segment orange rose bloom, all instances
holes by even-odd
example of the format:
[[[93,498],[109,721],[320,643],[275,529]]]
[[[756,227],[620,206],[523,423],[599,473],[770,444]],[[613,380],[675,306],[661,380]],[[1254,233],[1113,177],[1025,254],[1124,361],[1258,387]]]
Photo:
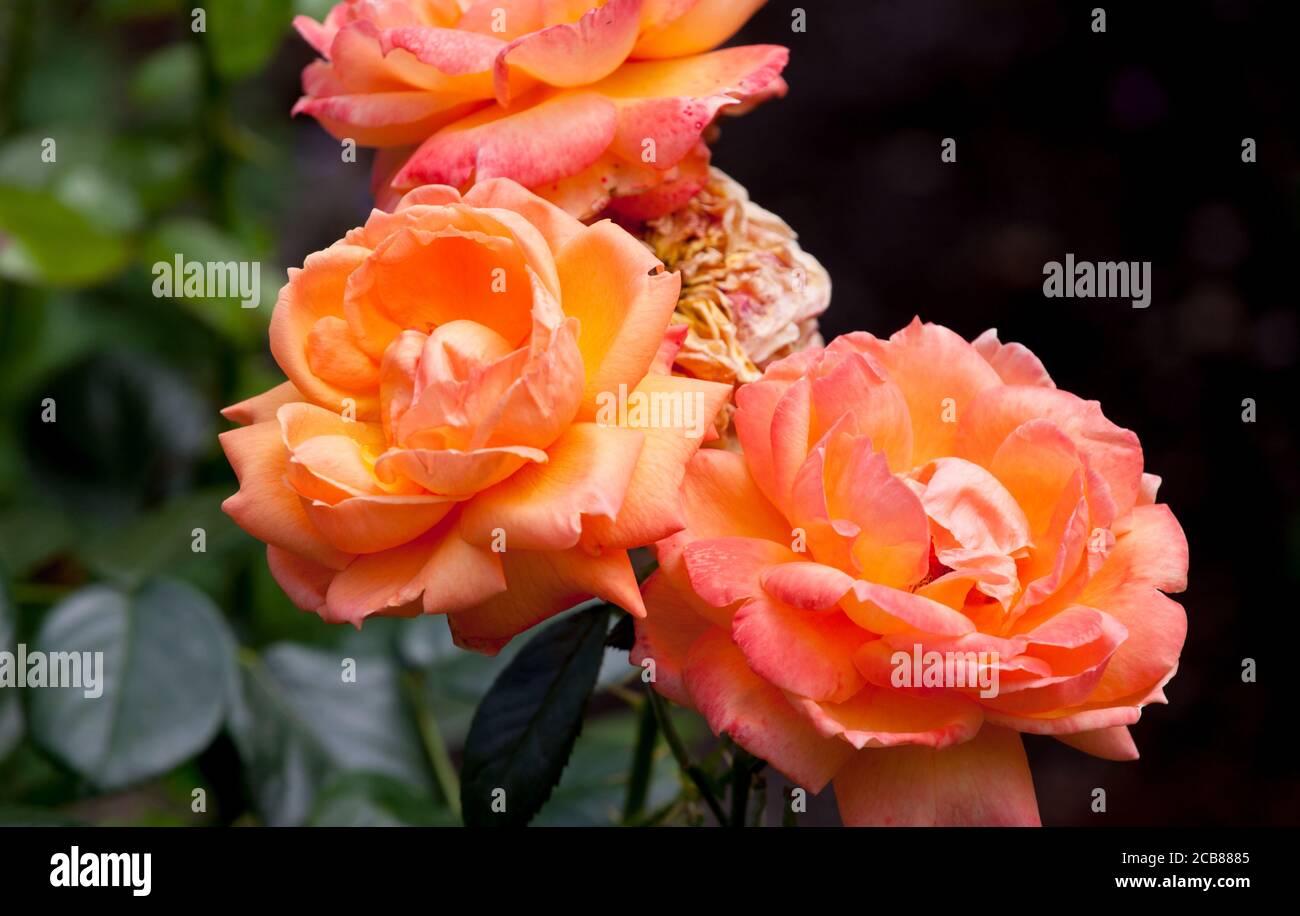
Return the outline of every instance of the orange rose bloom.
[[[332,622],[360,623],[366,616],[446,613],[458,644],[490,653],[530,626],[594,594],[640,615],[643,611],[627,549],[668,535],[682,526],[677,494],[686,463],[729,392],[727,386],[670,376],[666,368],[681,334],[665,336],[680,283],[632,236],[608,221],[587,226],[508,180],[479,183],[464,199],[452,188],[431,185],[408,194],[391,214],[375,210],[366,224],[292,271],[277,301],[270,328],[271,350],[290,381],[224,411],[241,426],[220,437],[241,486],[222,506],[243,529],[268,544],[268,562],[277,581],[298,605]],[[620,390],[695,401],[698,416],[673,428],[670,413],[600,412],[603,398]]]
[[[313,115],[332,135],[384,150],[375,161],[375,195],[386,208],[405,190],[431,182],[467,188],[472,182],[509,176],[584,219],[618,199],[620,216],[642,219],[673,211],[706,182],[709,152],[700,136],[720,110],[745,107],[786,90],[780,75],[789,53],[779,46],[747,46],[706,53],[736,32],[763,0],[344,0],[320,23],[300,15],[294,25],[323,58],[303,70],[304,95],[293,110]]]
[[[1130,760],[1138,755],[1128,730],[1175,672],[1187,628],[1183,608],[1163,594],[1184,589],[1189,548],[1169,507],[1154,502],[1158,478],[1145,473],[1138,437],[1106,420],[1097,404],[1058,390],[1033,354],[988,332],[971,345],[946,328],[916,322],[886,341],[858,332],[771,364],[760,380],[738,389],[735,425],[744,455],[709,449],[692,458],[684,486],[687,528],[657,544],[661,568],[643,588],[648,616],[638,622],[634,663],[652,659],[659,693],[702,712],[709,724],[814,793],[832,781],[845,824],[1038,824],[1037,804],[1019,733],[1046,734],[1100,757]]]

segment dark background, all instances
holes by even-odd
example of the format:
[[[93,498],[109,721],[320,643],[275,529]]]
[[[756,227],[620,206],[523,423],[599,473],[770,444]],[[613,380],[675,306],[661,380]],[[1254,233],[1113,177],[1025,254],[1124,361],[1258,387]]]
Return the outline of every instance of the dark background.
[[[918,315],[972,337],[991,326],[1035,351],[1061,388],[1101,402],[1108,418],[1135,431],[1190,542],[1189,636],[1167,706],[1152,706],[1133,729],[1143,760],[1125,764],[1096,760],[1046,738],[1026,738],[1044,824],[1294,825],[1300,821],[1300,787],[1289,739],[1297,721],[1284,648],[1294,630],[1300,551],[1296,474],[1297,306],[1294,271],[1300,222],[1295,3],[1106,3],[1106,33],[1091,32],[1091,3],[806,0],[807,32],[791,32],[791,3],[770,2],[734,41],[787,44],[789,96],[724,124],[713,162],[745,184],[754,200],[786,219],[833,276],[834,298],[821,326],[826,337],[860,328],[885,337]],[[76,587],[121,573],[101,542],[148,536],[155,518],[188,533],[193,503],[209,514],[234,481],[214,442],[218,408],[279,380],[265,352],[265,315],[284,268],[332,242],[369,212],[368,155],[343,165],[337,143],[309,119],[288,117],[310,49],[289,32],[258,69],[217,79],[208,58],[146,69],[161,53],[190,42],[185,4],[169,0],[13,1],[29,11],[28,35],[0,65],[0,186],[7,177],[4,150],[63,127],[101,133],[119,159],[96,158],[108,183],[128,175],[138,206],[121,219],[133,247],[121,269],[78,283],[0,283],[0,544],[23,633],[32,633],[52,603]],[[210,780],[228,823],[248,806],[247,787],[228,776],[236,751],[223,736],[186,773],[108,800],[36,752],[21,750],[0,771],[0,800],[47,806],[93,822],[162,822],[196,778]],[[257,651],[280,640],[333,648],[339,633],[293,611],[267,580],[260,550],[214,517],[214,562],[171,557],[155,564],[201,587],[227,612],[239,641]],[[226,307],[161,302],[148,295],[150,251],[194,250],[191,257],[263,257],[261,324],[231,326]],[[1154,291],[1145,311],[1118,300],[1043,298],[1042,265],[1069,252],[1082,260],[1151,260]],[[40,398],[52,393],[81,419],[52,428],[38,423]],[[833,803],[823,796],[808,819],[834,822]],[[956,139],[957,163],[940,163],[941,138]],[[1107,814],[1089,811],[1094,787],[1107,789]],[[1241,682],[1242,659],[1258,662],[1259,683]],[[1255,138],[1258,162],[1241,162],[1242,138]],[[1256,399],[1258,422],[1242,423],[1242,399]]]

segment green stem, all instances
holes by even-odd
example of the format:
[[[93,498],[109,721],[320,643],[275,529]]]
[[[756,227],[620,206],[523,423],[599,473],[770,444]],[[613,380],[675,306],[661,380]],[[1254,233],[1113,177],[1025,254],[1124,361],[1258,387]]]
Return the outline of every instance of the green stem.
[[[720,825],[725,825],[727,821],[726,814],[714,794],[707,776],[701,768],[691,762],[685,747],[671,722],[668,711],[661,696],[655,690],[649,689],[647,696],[658,720],[660,728],[669,747],[681,770],[692,782]]]
[[[439,787],[449,806],[454,815],[460,818],[461,812],[459,779],[436,719],[425,698],[423,677],[417,672],[408,672],[404,679],[415,716],[417,728],[425,751]]]
[[[659,728],[655,712],[648,700],[642,702],[636,743],[624,807],[623,818],[624,823],[630,823],[642,814],[648,795],[650,779],[653,771],[654,752],[657,745]]]

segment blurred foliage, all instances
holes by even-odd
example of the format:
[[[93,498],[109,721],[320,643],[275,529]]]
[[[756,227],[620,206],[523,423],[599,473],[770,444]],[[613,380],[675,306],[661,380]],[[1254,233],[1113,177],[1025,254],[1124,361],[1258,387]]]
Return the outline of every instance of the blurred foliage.
[[[264,548],[238,529],[219,509],[237,483],[218,446],[219,409],[282,380],[266,348],[267,321],[284,272],[278,258],[305,193],[297,137],[318,137],[316,125],[292,125],[286,104],[264,90],[268,70],[291,43],[293,14],[326,15],[329,0],[229,0],[207,5],[203,32],[194,31],[193,4],[170,0],[13,0],[0,5],[0,649],[104,652],[103,696],[87,700],[80,689],[0,689],[0,824],[201,824],[435,825],[460,823],[457,765],[479,703],[522,649],[516,642],[494,659],[455,649],[443,619],[371,620],[362,631],[331,627],[292,606],[267,570]],[[544,773],[527,813],[547,825],[621,823],[639,726],[626,651],[602,648],[603,620],[585,631],[582,676],[547,722],[560,725],[545,758],[514,761]],[[262,290],[258,308],[241,308],[237,298],[160,298],[153,295],[154,264],[187,261],[259,261]],[[653,775],[635,790],[637,809],[673,804],[683,786],[662,744],[651,746]],[[310,228],[328,243],[364,216],[367,202],[359,199],[345,222]],[[703,738],[697,722],[683,720],[683,733]]]

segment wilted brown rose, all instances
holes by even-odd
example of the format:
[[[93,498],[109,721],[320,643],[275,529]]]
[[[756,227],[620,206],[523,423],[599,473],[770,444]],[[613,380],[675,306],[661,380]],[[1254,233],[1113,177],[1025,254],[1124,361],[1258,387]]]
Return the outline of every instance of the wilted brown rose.
[[[816,318],[828,307],[831,293],[830,277],[818,261],[799,246],[795,232],[780,218],[750,201],[745,188],[715,167],[705,188],[680,210],[646,224],[640,235],[670,270],[682,272],[682,288],[673,321],[690,329],[674,365],[678,371],[703,379],[741,384],[757,379],[768,363],[809,346],[822,344]]]

